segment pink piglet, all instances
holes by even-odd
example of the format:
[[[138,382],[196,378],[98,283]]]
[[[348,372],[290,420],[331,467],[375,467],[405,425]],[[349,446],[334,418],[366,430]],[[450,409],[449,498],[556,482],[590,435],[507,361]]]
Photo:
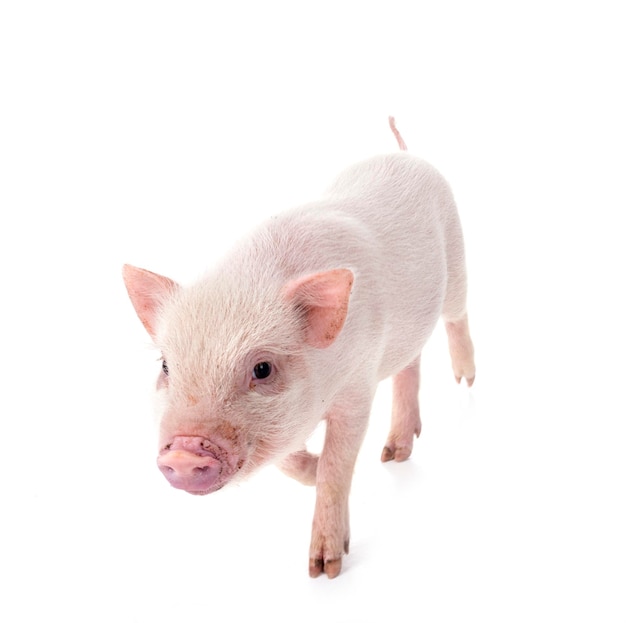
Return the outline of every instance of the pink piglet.
[[[476,372],[466,310],[466,277],[462,231],[453,196],[446,181],[432,166],[408,153],[392,117],[389,123],[403,152],[369,158],[346,169],[319,200],[285,212],[263,223],[199,281],[185,288],[166,277],[127,264],[122,272],[133,307],[164,358],[157,384],[159,436],[157,466],[172,486],[199,495],[211,493],[269,463],[276,463],[286,474],[317,488],[309,558],[309,575],[338,576],[350,539],[348,502],[353,470],[367,425],[378,381],[393,376],[392,426],[382,451],[382,461],[406,461],[421,428],[418,400],[421,350],[441,316],[445,323],[455,379],[472,384]],[[326,422],[324,446],[319,457],[306,450],[306,442],[321,420]]]

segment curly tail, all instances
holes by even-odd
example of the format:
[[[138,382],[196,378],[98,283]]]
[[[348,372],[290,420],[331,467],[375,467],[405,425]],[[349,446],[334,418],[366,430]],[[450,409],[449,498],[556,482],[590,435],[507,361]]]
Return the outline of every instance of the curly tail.
[[[395,123],[395,119],[393,116],[389,116],[389,125],[398,143],[400,150],[407,151],[407,146],[399,132],[397,128]]]

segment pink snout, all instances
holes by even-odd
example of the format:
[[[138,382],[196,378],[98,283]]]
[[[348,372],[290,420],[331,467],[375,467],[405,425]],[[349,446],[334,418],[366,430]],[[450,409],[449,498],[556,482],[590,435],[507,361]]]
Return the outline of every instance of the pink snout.
[[[222,475],[223,465],[218,457],[219,449],[212,445],[210,441],[202,437],[178,436],[162,450],[157,460],[157,464],[160,470],[173,487],[195,494],[207,494],[221,487],[223,483]]]

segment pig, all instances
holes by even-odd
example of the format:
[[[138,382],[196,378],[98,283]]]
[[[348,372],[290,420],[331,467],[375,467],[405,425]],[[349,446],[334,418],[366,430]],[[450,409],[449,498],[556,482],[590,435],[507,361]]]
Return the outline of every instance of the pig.
[[[373,398],[379,381],[392,376],[391,428],[382,452],[381,461],[405,461],[422,429],[418,401],[421,350],[441,316],[445,324],[454,377],[471,387],[475,376],[474,351],[468,327],[464,244],[455,202],[449,186],[433,166],[409,154],[392,117],[389,122],[402,151],[367,159],[344,170],[320,199],[270,218],[245,238],[197,283],[184,287],[167,277],[125,264],[123,271],[125,286],[137,314],[163,358],[156,386],[159,433],[157,466],[172,486],[202,496],[242,479],[264,465],[274,463],[289,476],[317,488],[309,556],[309,575],[335,577],[341,572],[343,555],[348,553],[350,537],[348,500],[354,466],[367,426]],[[319,456],[308,451],[305,442],[323,419],[325,423],[324,445]]]

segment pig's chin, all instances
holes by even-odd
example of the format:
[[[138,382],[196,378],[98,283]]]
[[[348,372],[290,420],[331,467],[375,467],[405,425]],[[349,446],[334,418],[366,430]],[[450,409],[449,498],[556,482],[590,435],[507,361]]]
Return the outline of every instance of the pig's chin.
[[[223,488],[227,483],[222,484],[218,485],[205,490],[193,490],[181,489],[184,491],[192,495],[202,496],[210,494],[215,492]]]
[[[204,496],[209,494],[214,493],[222,489],[232,481],[232,474],[224,474],[219,477],[217,481],[211,485],[205,488],[197,488],[177,487],[182,491],[183,491],[192,495],[200,496]]]

